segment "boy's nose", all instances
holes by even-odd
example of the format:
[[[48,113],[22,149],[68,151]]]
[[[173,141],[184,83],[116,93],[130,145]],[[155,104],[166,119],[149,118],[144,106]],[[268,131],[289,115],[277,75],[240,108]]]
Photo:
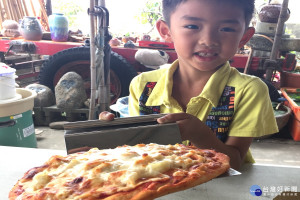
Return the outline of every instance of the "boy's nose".
[[[208,30],[207,30],[200,33],[199,34],[199,44],[204,46],[213,47],[218,46],[219,42],[217,41],[219,41],[216,31]]]

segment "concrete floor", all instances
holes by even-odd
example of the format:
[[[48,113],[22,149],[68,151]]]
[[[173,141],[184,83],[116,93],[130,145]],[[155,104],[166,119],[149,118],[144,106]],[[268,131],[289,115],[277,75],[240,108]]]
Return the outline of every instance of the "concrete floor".
[[[290,135],[286,135],[287,130],[284,130],[278,134],[272,136],[272,137],[264,139],[255,139],[251,145],[251,151],[255,159],[258,164],[286,165],[295,166],[300,166],[300,142],[297,142],[291,139]],[[40,127],[35,127],[38,146],[38,148],[47,149],[52,149],[65,150],[64,134],[64,130],[49,129],[51,128],[42,126]]]

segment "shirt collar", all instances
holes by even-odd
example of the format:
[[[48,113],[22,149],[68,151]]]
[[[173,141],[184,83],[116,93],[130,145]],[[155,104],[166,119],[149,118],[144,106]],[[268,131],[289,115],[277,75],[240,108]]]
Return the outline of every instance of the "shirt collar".
[[[170,100],[174,98],[171,97],[172,92],[173,82],[173,75],[179,64],[177,59],[168,69],[162,72],[161,76],[149,97],[146,103],[146,106],[158,106],[164,104],[170,104]],[[204,88],[201,94],[194,98],[204,98],[211,102],[214,108],[218,105],[219,99],[223,92],[225,86],[228,81],[230,72],[230,66],[228,61],[214,73],[210,78]]]
[[[178,68],[179,64],[178,60],[176,60],[176,61],[172,63],[173,64],[166,69],[167,70],[162,71],[162,72],[161,76],[149,97],[146,103],[146,106],[158,106],[164,104],[170,104],[169,101],[172,97],[171,98],[172,93],[173,81],[173,75],[177,68]]]
[[[228,80],[230,76],[230,66],[229,62],[227,62],[214,73],[210,78],[203,89],[202,93],[197,97],[202,97],[207,99],[208,100],[212,103],[213,107],[217,107],[219,100],[223,92],[224,88],[227,84]]]

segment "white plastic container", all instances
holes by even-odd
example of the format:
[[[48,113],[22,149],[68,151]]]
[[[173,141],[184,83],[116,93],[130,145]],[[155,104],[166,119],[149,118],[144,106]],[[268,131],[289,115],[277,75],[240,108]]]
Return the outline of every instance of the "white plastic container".
[[[8,66],[4,63],[0,63],[0,100],[6,100],[11,99],[16,97],[16,85],[15,78],[17,77],[15,74],[16,70],[15,69]]]

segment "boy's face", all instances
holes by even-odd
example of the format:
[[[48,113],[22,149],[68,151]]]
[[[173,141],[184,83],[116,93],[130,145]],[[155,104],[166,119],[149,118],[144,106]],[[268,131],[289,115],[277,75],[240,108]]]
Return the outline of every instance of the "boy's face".
[[[241,47],[250,39],[254,32],[248,33],[248,31],[245,32],[245,19],[243,10],[237,6],[220,2],[217,3],[213,0],[188,0],[177,7],[170,17],[170,27],[165,28],[165,40],[170,40],[174,42],[175,47],[181,67],[197,69],[201,71],[212,72],[216,71],[219,66],[223,64],[235,55],[237,49]],[[163,35],[162,31],[159,32]]]

